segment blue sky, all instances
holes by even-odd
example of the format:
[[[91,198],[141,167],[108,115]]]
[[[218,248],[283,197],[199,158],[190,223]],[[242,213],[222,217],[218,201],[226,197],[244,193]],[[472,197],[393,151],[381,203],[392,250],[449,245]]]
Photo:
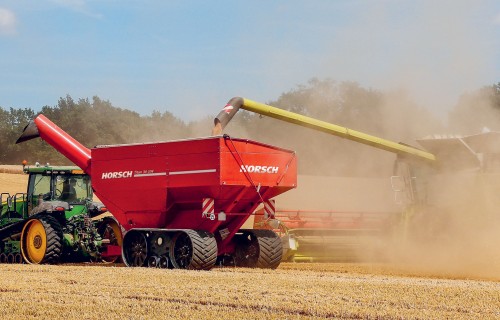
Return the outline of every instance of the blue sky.
[[[55,106],[59,98],[69,94],[75,99],[97,96],[115,105],[149,115],[153,110],[168,111],[187,121],[215,114],[232,96],[242,96],[261,102],[268,102],[314,77],[357,82],[365,87],[381,90],[405,90],[422,106],[442,114],[454,105],[461,94],[500,81],[500,1],[424,0],[279,1],[234,1],[30,0],[2,0],[0,4],[0,107],[27,107],[39,110],[43,105]]]

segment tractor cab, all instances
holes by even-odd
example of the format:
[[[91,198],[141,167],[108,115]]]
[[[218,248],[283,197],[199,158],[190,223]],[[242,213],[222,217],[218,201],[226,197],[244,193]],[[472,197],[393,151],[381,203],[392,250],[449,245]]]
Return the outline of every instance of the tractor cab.
[[[89,176],[85,174],[82,170],[76,167],[48,166],[38,167],[24,169],[29,175],[28,190],[28,195],[29,201],[32,206],[36,206],[43,201],[64,201],[70,204],[84,204],[85,200],[92,199],[92,191]]]
[[[27,213],[30,213],[34,208],[47,201],[58,201],[68,203],[68,209],[84,206],[87,201],[92,200],[93,195],[89,176],[83,172],[80,168],[71,166],[41,166],[37,164],[33,167],[24,166],[24,172],[29,175],[27,194]]]

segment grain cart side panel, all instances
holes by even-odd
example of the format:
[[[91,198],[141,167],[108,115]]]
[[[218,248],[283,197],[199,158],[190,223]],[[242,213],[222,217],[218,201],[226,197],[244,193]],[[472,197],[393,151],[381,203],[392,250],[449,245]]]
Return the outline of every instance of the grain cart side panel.
[[[221,163],[225,164],[221,168],[222,184],[227,185],[249,184],[255,187],[273,188],[268,195],[269,198],[295,187],[297,183],[296,171],[297,171],[295,154],[291,151],[275,147],[246,140],[224,139],[224,145],[221,149]]]
[[[220,207],[216,207],[216,211],[222,211],[227,213],[228,218],[226,222],[218,226],[217,230],[222,230],[229,233],[219,245],[222,252],[229,252],[233,251],[231,240],[234,235],[261,203],[277,195],[296,187],[297,183],[297,166],[295,152],[252,141],[227,137],[221,141],[221,184],[225,189],[225,194],[221,196],[223,201],[219,201]],[[243,190],[238,186],[244,186]]]
[[[96,193],[108,206],[117,218],[123,223],[125,228],[167,228],[177,225],[176,221],[180,221],[184,228],[194,227],[195,223],[183,219],[182,215],[167,215],[167,211],[177,210],[176,205],[188,205],[194,201],[198,202],[197,192],[200,196],[210,193],[210,186],[218,185],[218,148],[217,139],[201,139],[145,144],[98,147],[92,150],[93,169],[92,173],[95,178],[94,187]],[[183,197],[182,188],[196,189],[196,193],[186,192],[187,196]]]

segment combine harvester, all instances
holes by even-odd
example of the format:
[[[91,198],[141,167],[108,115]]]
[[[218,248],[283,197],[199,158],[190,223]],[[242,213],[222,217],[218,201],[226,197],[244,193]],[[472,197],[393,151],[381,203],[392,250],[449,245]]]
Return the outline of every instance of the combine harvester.
[[[280,264],[282,256],[281,239],[271,230],[245,230],[240,228],[259,205],[284,192],[296,187],[297,181],[295,152],[252,141],[223,136],[175,141],[121,145],[99,146],[89,149],[79,143],[43,115],[38,115],[25,129],[18,142],[40,137],[64,155],[91,177],[93,191],[126,231],[123,238],[122,257],[125,265],[136,267],[144,266],[204,270],[209,270],[216,264],[275,269]],[[48,218],[47,223],[40,226],[40,234],[45,235],[55,228]],[[28,245],[39,246],[38,239],[28,238]],[[37,215],[50,216],[52,212],[44,211]],[[44,255],[51,255],[50,246]]]
[[[477,223],[469,223],[471,230],[479,226],[478,220],[487,223],[500,218],[497,209],[500,205],[499,197],[494,194],[500,192],[499,178],[500,168],[500,133],[490,132],[465,137],[455,136],[435,136],[417,140],[427,151],[404,144],[391,141],[253,101],[245,98],[235,97],[230,100],[214,120],[214,134],[220,134],[239,109],[245,110],[329,134],[367,145],[397,154],[391,184],[395,195],[396,203],[403,207],[402,213],[384,223],[370,219],[353,223],[352,217],[363,216],[358,214],[341,214],[329,212],[304,212],[294,217],[293,213],[301,210],[261,210],[256,225],[261,226],[268,221],[269,228],[279,231],[288,236],[284,240],[284,247],[290,251],[284,256],[293,259],[295,253],[297,258],[314,259],[323,259],[330,253],[338,257],[338,238],[353,239],[361,235],[376,231],[392,236],[395,230],[399,241],[407,241],[411,232],[413,238],[417,233],[422,241],[439,238],[446,225],[455,224],[460,220],[469,219]],[[350,225],[341,225],[342,215],[352,221]],[[481,213],[470,214],[471,203],[475,210],[481,205]],[[489,208],[484,208],[483,203],[487,203]],[[281,224],[273,219],[281,219]]]

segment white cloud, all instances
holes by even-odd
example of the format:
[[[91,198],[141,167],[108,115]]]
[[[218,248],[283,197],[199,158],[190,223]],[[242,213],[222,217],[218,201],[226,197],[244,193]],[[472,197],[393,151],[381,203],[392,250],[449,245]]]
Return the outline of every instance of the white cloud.
[[[17,23],[15,14],[11,11],[7,9],[3,8],[0,7],[0,35],[10,35],[15,34],[16,31],[16,27]]]

